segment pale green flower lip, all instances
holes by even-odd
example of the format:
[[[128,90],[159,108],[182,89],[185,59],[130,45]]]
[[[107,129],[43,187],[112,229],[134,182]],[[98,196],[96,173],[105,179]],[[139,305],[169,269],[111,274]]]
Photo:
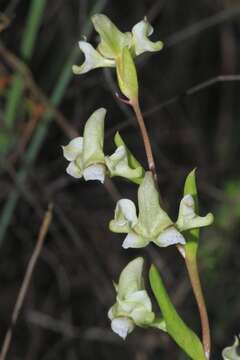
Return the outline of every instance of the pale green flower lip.
[[[111,321],[111,327],[114,332],[124,339],[131,333],[136,325],[142,327],[151,326],[155,319],[155,315],[152,311],[152,306],[151,301],[144,287],[143,278],[142,274],[144,261],[143,258],[139,257],[131,261],[122,271],[119,278],[119,283],[115,286],[116,292],[116,303],[109,309],[108,316]]]

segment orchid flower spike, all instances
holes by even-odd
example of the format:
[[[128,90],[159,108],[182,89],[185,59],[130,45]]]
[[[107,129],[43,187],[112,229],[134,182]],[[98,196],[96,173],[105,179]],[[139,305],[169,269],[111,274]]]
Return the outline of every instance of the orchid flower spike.
[[[111,231],[118,233],[126,233],[127,235],[122,245],[125,248],[141,248],[146,246],[151,242],[153,242],[160,247],[166,247],[175,244],[185,244],[185,239],[177,229],[165,211],[161,207],[159,201],[159,194],[156,188],[151,172],[146,172],[144,179],[140,186],[138,192],[138,200],[139,214],[137,217],[135,204],[130,199],[122,199],[117,202],[114,219],[110,221],[109,227]]]
[[[236,335],[234,343],[232,346],[227,347],[223,350],[222,355],[224,360],[240,360],[240,348],[239,339]]]
[[[83,137],[78,137],[70,141],[70,143],[66,146],[62,146],[64,156],[70,163],[66,169],[67,173],[75,178],[79,178],[84,177],[85,180],[98,180],[103,183],[106,173],[106,169],[103,150],[104,128],[104,121],[106,114],[106,109],[100,108],[93,113],[87,121],[85,125]]]
[[[80,41],[79,46],[85,57],[85,60],[81,66],[73,65],[73,72],[76,74],[83,74],[93,69],[103,67],[116,67],[116,61],[121,55],[124,48],[128,48],[132,56],[137,56],[147,51],[153,52],[161,50],[163,46],[162,41],[152,42],[148,38],[153,32],[153,28],[148,22],[146,18],[138,23],[132,28],[132,32],[121,32],[111,21],[108,17],[102,14],[97,14],[92,17],[93,26],[100,36],[100,42],[96,50],[92,45],[86,41]]]
[[[116,293],[116,303],[109,309],[108,316],[111,321],[111,327],[114,332],[124,339],[131,333],[136,325],[142,327],[150,326],[154,322],[155,316],[152,310],[152,306],[151,301],[144,287],[142,274],[144,261],[143,258],[139,257],[129,263],[121,272],[118,285],[115,285]]]

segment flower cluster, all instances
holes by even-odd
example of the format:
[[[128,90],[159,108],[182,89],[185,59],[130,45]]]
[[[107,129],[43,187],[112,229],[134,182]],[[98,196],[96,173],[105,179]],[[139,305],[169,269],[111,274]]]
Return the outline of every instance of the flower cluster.
[[[194,201],[191,195],[187,195],[181,200],[177,222],[174,224],[165,211],[161,208],[159,200],[159,194],[157,190],[151,172],[146,172],[144,179],[138,190],[138,200],[139,214],[137,218],[135,203],[128,199],[123,199],[119,200],[116,206],[114,219],[109,223],[110,230],[117,233],[126,233],[127,235],[123,243],[123,248],[141,248],[147,246],[151,241],[160,247],[166,247],[175,244],[185,244],[185,240],[181,232],[192,229],[210,225],[213,221],[213,214],[209,214],[203,217],[196,215]]]
[[[158,51],[162,49],[163,45],[162,41],[152,42],[148,38],[153,32],[153,27],[148,22],[146,18],[138,23],[133,27],[131,32],[121,32],[111,21],[108,17],[102,14],[97,14],[92,17],[93,26],[100,36],[100,42],[96,50],[91,44],[84,40],[79,42],[79,46],[84,54],[85,60],[81,66],[73,65],[73,72],[76,74],[83,74],[93,69],[103,67],[115,67],[117,59],[120,57],[124,48],[128,48],[133,57],[137,56],[147,51],[152,52]]]
[[[78,137],[70,141],[68,145],[62,147],[64,156],[70,163],[66,170],[68,174],[76,178],[84,177],[85,180],[98,180],[103,183],[107,173],[110,176],[121,176],[139,184],[144,174],[144,170],[140,164],[131,154],[125,145],[118,132],[115,137],[115,143],[117,147],[116,151],[110,156],[105,156],[103,151],[104,135],[104,122],[106,114],[106,109],[100,108],[93,113],[86,123],[84,128],[83,137]]]

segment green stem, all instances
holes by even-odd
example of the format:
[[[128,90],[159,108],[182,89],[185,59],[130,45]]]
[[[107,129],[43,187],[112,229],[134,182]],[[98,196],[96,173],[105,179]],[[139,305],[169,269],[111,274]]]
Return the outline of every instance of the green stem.
[[[189,276],[197,304],[201,320],[202,336],[203,345],[206,357],[206,360],[210,358],[211,345],[210,330],[208,317],[207,310],[204,297],[200,279],[197,262],[197,244],[191,242],[186,244],[185,249],[185,261]]]

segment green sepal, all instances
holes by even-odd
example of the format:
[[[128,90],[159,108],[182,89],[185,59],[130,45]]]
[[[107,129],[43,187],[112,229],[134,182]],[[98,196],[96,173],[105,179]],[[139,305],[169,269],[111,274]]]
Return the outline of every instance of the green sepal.
[[[138,82],[136,68],[131,54],[128,48],[124,47],[121,53],[116,59],[116,65],[118,82],[121,92],[130,100],[135,102],[138,97]]]
[[[154,328],[156,328],[162,331],[167,332],[166,323],[164,319],[162,318],[155,318],[155,319],[151,325],[150,326]]]
[[[160,204],[160,200],[159,193],[157,189],[151,172],[146,172],[143,183],[140,186],[138,190],[139,221],[135,228],[136,232],[139,233],[143,236],[152,239],[156,238],[161,233],[166,229],[173,224],[171,220],[165,211],[161,208]]]
[[[169,297],[159,273],[155,266],[153,264],[150,269],[149,276],[151,287],[157,301],[159,305],[161,312],[166,323],[166,329],[169,334],[178,345],[191,359],[196,360],[206,360],[204,353],[203,347],[200,340],[196,334],[191,330],[181,318],[178,314],[176,310]]]
[[[92,20],[95,30],[99,33],[100,37],[100,43],[98,47],[99,52],[105,57],[110,59],[114,59],[120,55],[122,51],[125,46],[130,47],[132,39],[132,35],[128,32],[126,33],[122,33],[105,14],[95,14],[92,18]]]
[[[105,163],[104,155],[103,151],[104,131],[104,121],[106,114],[106,109],[100,108],[93,113],[87,121],[85,125],[83,136],[83,160],[84,168],[92,164],[101,163]]]

